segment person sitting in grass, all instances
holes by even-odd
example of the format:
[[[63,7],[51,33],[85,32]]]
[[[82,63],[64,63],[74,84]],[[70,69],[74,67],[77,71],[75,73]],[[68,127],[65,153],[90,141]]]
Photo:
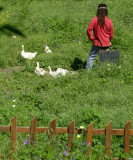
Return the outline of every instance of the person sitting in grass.
[[[86,65],[86,69],[89,70],[93,67],[93,64],[96,57],[100,49],[103,50],[107,50],[108,52],[110,45],[111,47],[111,41],[113,38],[113,27],[111,19],[110,19],[107,17],[108,13],[107,5],[105,4],[99,4],[98,7],[97,12],[97,16],[92,19],[87,29],[87,35],[90,40],[93,41],[93,45],[92,45],[88,59]],[[92,32],[93,30],[93,34]]]

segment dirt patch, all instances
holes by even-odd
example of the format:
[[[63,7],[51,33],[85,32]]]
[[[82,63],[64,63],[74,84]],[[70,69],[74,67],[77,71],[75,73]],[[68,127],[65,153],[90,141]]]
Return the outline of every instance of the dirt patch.
[[[13,66],[15,67],[4,68],[0,68],[0,72],[5,72],[6,73],[14,71],[18,71],[23,67],[21,66]]]

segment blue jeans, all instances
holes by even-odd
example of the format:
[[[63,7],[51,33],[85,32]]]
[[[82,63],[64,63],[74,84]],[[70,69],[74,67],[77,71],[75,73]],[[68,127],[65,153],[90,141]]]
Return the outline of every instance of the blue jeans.
[[[88,59],[86,65],[86,69],[89,70],[93,67],[93,64],[96,57],[100,49],[102,50],[106,50],[107,52],[109,49],[109,47],[103,47],[92,45]]]

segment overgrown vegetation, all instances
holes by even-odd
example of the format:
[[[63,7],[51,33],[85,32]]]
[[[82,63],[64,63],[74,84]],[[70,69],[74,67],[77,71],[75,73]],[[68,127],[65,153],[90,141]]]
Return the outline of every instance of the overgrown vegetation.
[[[94,128],[104,128],[109,121],[112,121],[112,128],[124,128],[124,126],[129,120],[133,121],[133,96],[132,92],[133,88],[133,67],[132,63],[133,41],[133,9],[132,11],[133,3],[131,0],[124,1],[114,0],[116,1],[104,0],[100,1],[94,0],[64,0],[59,1],[55,0],[1,0],[0,5],[4,8],[0,12],[0,27],[6,24],[16,27],[20,32],[14,32],[14,30],[1,30],[0,43],[0,68],[5,68],[17,66],[22,66],[21,70],[7,73],[0,71],[0,125],[10,125],[12,116],[18,115],[18,126],[30,126],[31,119],[36,115],[38,118],[38,126],[44,126],[48,127],[51,120],[57,118],[57,125],[63,127],[67,127],[72,120],[75,120],[75,126],[78,127],[82,125],[86,128],[92,122],[94,122]],[[111,64],[112,63],[99,65],[99,60],[97,56],[94,68],[91,72],[87,72],[84,68],[92,43],[87,39],[86,30],[90,21],[95,15],[98,4],[103,2],[107,4],[109,12],[109,16],[112,20],[114,28],[114,38],[112,42],[111,50],[120,49],[120,54],[119,65]],[[28,135],[20,135],[17,138],[17,148],[16,156],[20,159],[34,159],[38,157],[40,159],[58,159],[65,158],[67,148],[63,148],[67,143],[67,137],[58,136],[55,144],[60,146],[56,153],[51,153],[47,147],[49,143],[47,135],[38,136],[37,147],[32,150],[23,144]],[[34,73],[37,60],[41,67],[45,69],[49,66],[55,71],[58,67],[76,71],[78,74],[60,77],[55,79],[49,76],[39,77]],[[85,142],[85,137],[74,141],[74,149],[69,159],[88,159],[84,153],[86,148],[81,144]],[[6,133],[0,133],[0,155],[7,159],[9,155],[10,135]],[[112,155],[123,156],[123,139],[116,137],[113,141]],[[22,43],[27,51],[38,52],[37,57],[30,61],[22,59],[20,55]],[[104,143],[104,139],[94,138],[94,144],[96,144],[96,148],[95,152],[102,154],[101,150]],[[52,55],[44,53],[44,46],[46,43],[52,51]],[[62,139],[61,145],[57,143]],[[31,153],[27,157],[27,153]]]

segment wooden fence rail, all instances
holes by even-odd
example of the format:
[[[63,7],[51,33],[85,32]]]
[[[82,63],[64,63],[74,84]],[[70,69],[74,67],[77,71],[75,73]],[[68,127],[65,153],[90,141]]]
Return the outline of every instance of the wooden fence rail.
[[[50,123],[50,127],[37,127],[37,117],[34,117],[31,122],[31,126],[29,127],[25,127],[17,126],[17,116],[16,116],[12,118],[12,121],[11,126],[0,126],[0,132],[10,132],[11,136],[10,137],[10,142],[11,140],[10,147],[11,151],[10,152],[10,157],[12,157],[12,154],[15,153],[15,149],[17,136],[17,133],[29,133],[30,135],[31,141],[34,146],[35,140],[35,134],[41,133],[45,133],[50,132],[50,137],[52,141],[53,139],[53,137],[57,134],[68,134],[68,147],[71,148],[72,148],[72,141],[74,137],[74,134],[79,134],[81,133],[81,129],[75,128],[75,121],[72,121],[69,125],[68,127],[56,127],[56,119],[52,120]],[[130,136],[133,135],[133,129],[131,129],[131,123],[129,120],[129,122],[125,124],[125,129],[113,129],[111,128],[112,122],[110,122],[107,124],[105,129],[93,129],[93,123],[89,124],[87,128],[87,130],[83,129],[82,128],[82,133],[85,134],[86,134],[86,144],[92,146],[92,143],[93,135],[105,135],[106,139],[105,148],[106,146],[106,152],[105,154],[110,157],[111,155],[110,151],[111,149],[111,136],[114,135],[119,135],[124,136],[124,152],[128,154],[130,154]],[[115,160],[119,159],[117,158],[115,158]]]

